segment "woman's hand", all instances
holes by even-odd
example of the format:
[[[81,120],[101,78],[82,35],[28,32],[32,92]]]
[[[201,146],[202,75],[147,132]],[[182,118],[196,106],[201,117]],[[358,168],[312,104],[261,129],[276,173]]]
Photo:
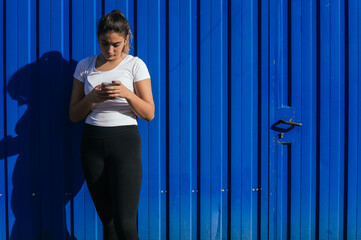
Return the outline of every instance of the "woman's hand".
[[[116,86],[112,86],[108,87],[105,88],[105,92],[106,96],[107,96],[112,99],[117,97],[124,98],[128,98],[132,92],[119,81],[112,81],[113,84],[116,84]]]
[[[97,85],[87,96],[87,100],[91,103],[99,103],[103,102],[107,100],[114,99],[114,97],[112,97],[105,91],[101,89],[101,85]]]
[[[84,83],[75,78],[74,77],[73,83],[73,87],[71,99],[69,107],[69,112],[70,120],[74,122],[80,121],[87,117],[91,110],[94,103],[100,103],[113,98],[108,96],[105,91],[101,90],[101,85],[96,86],[88,95],[85,95],[84,90]]]

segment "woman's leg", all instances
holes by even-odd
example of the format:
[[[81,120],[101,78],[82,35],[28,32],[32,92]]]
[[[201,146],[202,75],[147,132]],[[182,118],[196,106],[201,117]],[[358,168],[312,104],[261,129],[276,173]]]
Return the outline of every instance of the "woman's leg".
[[[103,232],[104,240],[118,240],[114,227],[113,216],[112,202],[110,193],[110,189],[107,174],[107,168],[105,160],[105,150],[104,148],[105,144],[105,140],[101,138],[95,138],[89,133],[89,129],[85,128],[82,141],[81,153],[82,157],[82,165],[87,185],[91,196],[96,208],[98,215],[102,221],[103,227]]]
[[[131,240],[139,239],[137,232],[137,225],[136,220],[139,201],[142,176],[141,153],[140,138],[137,126],[128,126],[121,137],[107,141],[107,156],[110,163],[110,181],[113,204],[113,209],[114,223],[119,240]]]

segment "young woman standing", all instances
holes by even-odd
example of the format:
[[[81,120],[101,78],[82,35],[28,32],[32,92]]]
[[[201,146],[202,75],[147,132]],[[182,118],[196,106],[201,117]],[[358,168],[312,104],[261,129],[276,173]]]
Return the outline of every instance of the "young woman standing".
[[[120,11],[115,10],[101,18],[98,25],[97,35],[101,53],[97,55],[83,59],[78,63],[74,75],[72,95],[69,109],[70,119],[75,122],[85,119],[85,124],[81,147],[82,165],[87,185],[99,216],[103,224],[104,240],[123,239],[129,240],[138,238],[136,226],[136,219],[140,193],[142,174],[140,137],[137,126],[137,116],[148,121],[153,120],[155,108],[152,94],[150,76],[147,68],[142,60],[129,54],[131,33],[127,19]]]

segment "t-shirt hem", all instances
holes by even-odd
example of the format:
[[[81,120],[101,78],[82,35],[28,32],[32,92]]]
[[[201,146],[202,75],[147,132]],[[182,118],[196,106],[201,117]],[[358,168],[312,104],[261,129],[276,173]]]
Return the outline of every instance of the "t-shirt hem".
[[[87,124],[95,126],[104,127],[110,127],[125,126],[134,125],[138,125],[137,121],[135,118],[134,121],[129,121],[129,120],[125,122],[124,119],[122,123],[122,121],[108,121],[110,122],[104,121],[94,121],[88,118],[87,118],[85,122]]]
[[[150,79],[150,75],[149,77],[146,77],[138,80],[134,80],[134,82],[137,82],[142,81],[148,79]]]

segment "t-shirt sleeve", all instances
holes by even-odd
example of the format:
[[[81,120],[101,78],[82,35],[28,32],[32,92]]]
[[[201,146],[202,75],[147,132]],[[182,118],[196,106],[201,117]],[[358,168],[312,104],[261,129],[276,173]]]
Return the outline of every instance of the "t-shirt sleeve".
[[[146,65],[141,59],[137,58],[137,60],[134,65],[133,68],[134,83],[142,80],[149,79],[150,77],[150,75],[148,69]]]
[[[89,64],[89,58],[86,58],[82,60],[77,64],[74,74],[73,75],[74,79],[75,78],[82,82],[86,82],[85,81],[87,70],[87,68]]]

